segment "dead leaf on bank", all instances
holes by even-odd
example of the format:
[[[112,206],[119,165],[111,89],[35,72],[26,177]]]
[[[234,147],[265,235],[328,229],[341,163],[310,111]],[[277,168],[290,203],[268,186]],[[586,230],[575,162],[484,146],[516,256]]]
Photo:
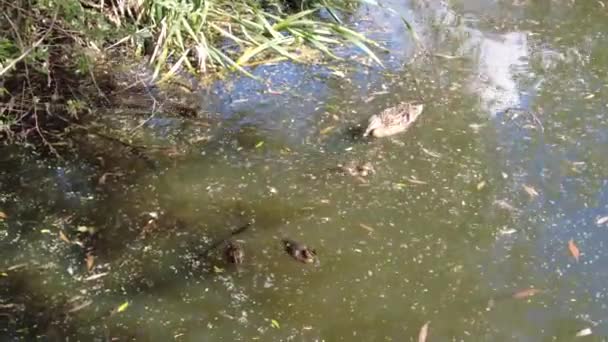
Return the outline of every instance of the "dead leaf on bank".
[[[568,248],[571,254],[578,263],[580,256],[580,251],[579,249],[573,240],[571,238],[568,243]]]
[[[523,187],[523,188],[530,197],[530,199],[533,199],[539,196],[539,194],[537,190],[533,187],[525,184],[521,186]]]
[[[422,326],[419,332],[418,338],[418,342],[426,342],[428,335],[428,330],[430,322],[431,321],[428,321]]]
[[[515,292],[512,296],[512,298],[517,299],[525,299],[533,296],[542,292],[544,292],[542,290],[534,288],[530,288],[522,290]]]

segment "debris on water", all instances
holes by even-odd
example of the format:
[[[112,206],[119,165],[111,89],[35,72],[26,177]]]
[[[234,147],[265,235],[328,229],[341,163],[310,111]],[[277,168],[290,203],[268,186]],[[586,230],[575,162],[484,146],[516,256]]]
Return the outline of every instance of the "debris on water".
[[[260,141],[256,143],[255,146],[256,149],[262,147],[264,145],[264,141]]]
[[[335,126],[331,125],[333,126],[329,126],[321,130],[320,133],[321,135],[325,135],[327,134],[335,128]]]
[[[88,277],[83,279],[85,281],[91,281],[96,280],[103,277],[107,276],[110,273],[108,272],[102,272],[104,273],[100,273],[93,275],[92,275]]]
[[[503,229],[499,231],[499,234],[502,235],[510,235],[516,233],[517,231],[517,230],[512,228],[510,229]]]
[[[573,240],[572,239],[568,241],[568,248],[573,258],[578,262],[580,257],[580,251],[579,249]]]
[[[519,211],[505,200],[495,200],[493,203],[502,209],[514,212],[515,212]]]
[[[577,337],[581,337],[588,336],[592,334],[592,329],[590,328],[585,328],[577,332],[575,336]]]
[[[523,188],[530,197],[530,199],[533,199],[539,196],[539,194],[537,190],[533,187],[525,184],[522,185]]]
[[[69,244],[71,243],[71,241],[61,229],[59,232],[59,236],[61,240]]]
[[[124,302],[124,303],[119,306],[116,310],[116,313],[120,313],[124,311],[129,307],[130,303],[127,301]]]
[[[543,292],[542,290],[535,288],[528,288],[515,292],[512,296],[512,298],[517,299],[525,299],[531,297],[535,295]]]
[[[280,327],[280,325],[278,321],[274,319],[271,319],[271,326],[274,328],[279,329]]]
[[[272,194],[277,194],[278,192],[278,190],[274,187],[268,187],[269,192]]]
[[[421,185],[429,184],[427,182],[419,180],[413,176],[410,178],[405,177],[404,179],[411,183]]]
[[[430,321],[427,321],[421,328],[418,335],[418,342],[426,342],[428,336],[428,332]]]
[[[476,133],[478,133],[480,130],[482,128],[486,125],[484,124],[470,124],[469,127]]]
[[[75,306],[68,310],[68,313],[73,313],[81,310],[87,307],[93,303],[93,301],[91,300],[87,300]]]
[[[442,155],[438,153],[425,148],[421,146],[422,151],[426,154],[432,157],[436,158],[440,158],[441,156]]]
[[[599,226],[601,226],[607,223],[608,223],[608,215],[606,216],[604,216],[597,219],[596,224]]]
[[[464,56],[460,56],[450,55],[438,53],[434,53],[433,56],[436,57],[445,59],[449,60],[458,59],[466,58]]]
[[[361,223],[360,222],[360,227],[370,232],[374,232],[375,230],[371,227],[365,224]]]
[[[478,183],[476,187],[478,191],[482,190],[486,185],[486,181],[484,180],[482,180],[482,181]]]
[[[585,100],[591,99],[595,97],[595,94],[591,93],[589,94],[588,94],[585,96],[584,97]]]
[[[93,254],[89,253],[87,253],[86,257],[85,261],[86,260],[87,271],[89,271],[89,272],[93,269],[94,265],[94,259],[95,259]]]

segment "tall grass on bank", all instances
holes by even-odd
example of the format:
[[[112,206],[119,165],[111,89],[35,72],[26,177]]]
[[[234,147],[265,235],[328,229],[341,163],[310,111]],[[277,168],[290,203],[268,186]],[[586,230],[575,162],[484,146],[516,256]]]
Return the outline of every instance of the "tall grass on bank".
[[[381,61],[371,49],[382,49],[378,44],[343,24],[340,17],[360,4],[371,0],[56,0],[0,0],[0,133],[16,129],[25,132],[37,132],[43,138],[47,120],[59,116],[64,123],[78,117],[93,102],[92,98],[103,97],[104,87],[94,76],[93,67],[96,60],[110,53],[112,57],[137,54],[147,57],[154,70],[153,77],[163,80],[180,70],[187,70],[196,74],[208,74],[220,71],[237,71],[251,76],[247,66],[276,57],[298,61],[304,58],[302,51],[315,50],[337,59],[337,48],[345,44],[353,44],[381,66]]]

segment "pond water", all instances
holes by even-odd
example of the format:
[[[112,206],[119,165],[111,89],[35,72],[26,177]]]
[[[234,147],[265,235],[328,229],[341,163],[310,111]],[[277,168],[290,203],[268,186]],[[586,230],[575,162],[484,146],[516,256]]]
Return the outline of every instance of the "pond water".
[[[199,95],[211,122],[207,126],[157,115],[134,132],[149,143],[176,147],[175,154],[126,154],[113,159],[84,147],[66,161],[53,161],[17,148],[5,148],[0,158],[0,334],[7,340],[32,339],[52,340],[243,341],[416,341],[423,324],[428,323],[428,341],[559,341],[608,339],[608,270],[608,13],[605,1],[434,1],[386,2],[415,26],[418,44],[407,34],[399,17],[384,8],[361,6],[350,19],[355,27],[381,43],[389,53],[378,52],[385,68],[375,65],[357,51],[343,49],[344,61],[314,66],[288,63],[257,67],[253,70],[267,85],[241,76],[217,83]],[[422,115],[408,132],[385,139],[366,140],[356,137],[357,129],[370,115],[403,101],[421,101],[426,105]],[[315,248],[320,262],[316,265],[300,264],[285,253],[280,240],[287,237]],[[245,248],[245,262],[237,267],[224,261],[220,241],[249,222],[250,226],[233,237]],[[329,170],[352,161],[373,163],[375,174],[363,178],[340,175]]]

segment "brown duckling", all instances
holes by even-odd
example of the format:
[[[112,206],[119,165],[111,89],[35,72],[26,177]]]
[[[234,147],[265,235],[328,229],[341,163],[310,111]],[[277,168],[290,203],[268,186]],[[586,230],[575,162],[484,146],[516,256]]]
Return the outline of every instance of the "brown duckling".
[[[293,240],[287,239],[283,239],[282,241],[284,245],[285,251],[296,260],[306,264],[318,262],[315,249],[312,249],[301,243],[299,243]]]
[[[345,165],[340,164],[333,170],[335,170],[343,174],[348,175],[355,177],[366,177],[375,173],[375,170],[371,162],[359,163],[355,162],[351,162]]]
[[[244,251],[241,245],[233,241],[229,241],[226,247],[225,251],[225,255],[228,262],[234,264],[239,264],[243,263],[244,257]]]

